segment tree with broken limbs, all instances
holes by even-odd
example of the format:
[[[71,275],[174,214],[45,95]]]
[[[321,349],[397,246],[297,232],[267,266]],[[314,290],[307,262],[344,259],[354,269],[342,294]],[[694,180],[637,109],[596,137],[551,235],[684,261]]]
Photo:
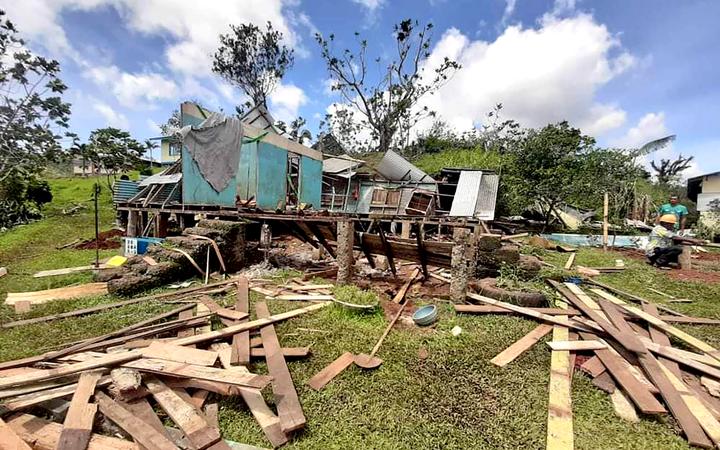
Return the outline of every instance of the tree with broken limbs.
[[[381,75],[376,79],[371,79],[367,54],[368,40],[358,38],[358,50],[346,49],[337,55],[331,48],[335,38],[331,33],[327,39],[319,34],[315,35],[332,81],[332,90],[339,92],[345,103],[336,105],[335,111],[327,116],[325,124],[345,147],[364,151],[373,150],[382,152],[399,145],[408,138],[410,129],[422,119],[436,114],[419,103],[421,98],[438,90],[460,66],[457,62],[446,58],[434,68],[427,68],[433,25],[429,23],[423,27],[416,21],[407,19],[394,26],[394,30],[397,52],[396,58],[386,63],[380,58],[374,59]],[[363,134],[370,136],[366,139],[362,139]]]
[[[243,110],[256,106],[267,106],[267,98],[287,71],[294,64],[294,51],[282,44],[283,34],[273,28],[272,24],[268,22],[264,31],[254,24],[231,25],[231,32],[220,36],[220,46],[214,56],[212,70],[233,85],[241,89],[251,100],[236,107],[238,114],[242,114]]]

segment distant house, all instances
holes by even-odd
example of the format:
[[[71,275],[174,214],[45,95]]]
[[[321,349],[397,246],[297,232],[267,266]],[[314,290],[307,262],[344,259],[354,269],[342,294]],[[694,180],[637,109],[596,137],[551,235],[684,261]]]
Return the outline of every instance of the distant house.
[[[107,173],[107,172],[103,167],[97,166],[90,162],[82,158],[75,158],[72,163],[74,176],[90,176],[103,175]]]
[[[716,224],[720,221],[720,212],[715,208],[720,208],[720,172],[715,172],[688,179],[687,186],[688,198],[696,203],[698,212],[700,213],[700,221],[707,225]]]

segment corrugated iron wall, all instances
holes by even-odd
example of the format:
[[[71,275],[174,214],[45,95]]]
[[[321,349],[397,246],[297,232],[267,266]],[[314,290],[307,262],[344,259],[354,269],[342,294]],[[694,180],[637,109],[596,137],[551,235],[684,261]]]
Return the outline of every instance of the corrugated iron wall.
[[[299,188],[300,192],[299,201],[311,205],[315,209],[320,209],[321,203],[322,169],[323,169],[322,161],[314,160],[306,156],[302,156],[300,164],[300,184]]]

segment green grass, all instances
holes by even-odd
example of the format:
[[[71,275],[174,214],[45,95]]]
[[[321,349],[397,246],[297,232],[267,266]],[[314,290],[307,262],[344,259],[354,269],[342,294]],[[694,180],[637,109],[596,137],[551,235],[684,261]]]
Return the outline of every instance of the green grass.
[[[276,325],[283,346],[312,346],[313,356],[288,363],[309,425],[286,447],[290,449],[335,449],[358,448],[397,449],[445,448],[460,449],[539,449],[545,446],[550,351],[541,342],[503,369],[493,366],[490,359],[536,326],[536,322],[519,317],[500,315],[456,315],[447,302],[439,302],[439,320],[434,328],[419,328],[400,323],[393,329],[377,355],[385,361],[380,368],[368,372],[352,366],[319,393],[304,385],[312,376],[344,352],[368,353],[387,325],[382,311],[358,312],[334,305]],[[0,296],[7,291],[33,290],[89,281],[87,273],[35,280],[31,276],[34,271],[87,264],[95,256],[93,251],[55,250],[55,246],[94,235],[91,209],[74,216],[63,216],[60,211],[71,203],[89,200],[93,180],[52,180],[56,200],[47,208],[47,219],[0,234],[0,265],[6,265],[11,273],[0,280]],[[615,416],[609,397],[595,388],[584,374],[575,372],[572,395],[576,449],[685,449],[690,448],[670,422],[646,417],[638,424],[629,424]],[[72,341],[109,332],[175,307],[150,303],[130,305],[86,317],[0,331],[0,361],[36,354]],[[673,308],[691,315],[720,318],[720,289],[718,285],[672,280],[669,275],[619,253],[581,248],[575,263],[587,266],[609,266],[618,258],[626,260],[626,272],[599,276],[599,280],[663,304],[668,300],[646,289],[650,286],[673,295],[692,298],[693,304],[668,304]],[[225,439],[266,447],[270,446],[239,397],[220,399],[220,421]],[[54,302],[34,308],[26,317],[36,317],[119,300],[111,296]],[[720,347],[720,328],[711,326],[683,326],[683,329]],[[272,314],[304,306],[296,302],[268,301]],[[534,250],[547,261],[561,267],[568,254]],[[104,230],[112,225],[113,215],[105,192],[101,216]],[[550,296],[554,295],[540,278],[526,282],[511,280],[526,288],[543,289]],[[0,321],[17,319],[10,308],[0,308]],[[279,284],[298,273],[284,270],[276,279]],[[255,364],[250,368],[256,373],[266,373],[265,364]],[[449,331],[457,324],[464,331],[454,338]],[[230,304],[235,300],[230,294],[219,303]],[[430,298],[415,299],[419,304],[435,301]],[[269,388],[264,394],[271,404],[272,398]],[[561,273],[544,269],[543,275]]]

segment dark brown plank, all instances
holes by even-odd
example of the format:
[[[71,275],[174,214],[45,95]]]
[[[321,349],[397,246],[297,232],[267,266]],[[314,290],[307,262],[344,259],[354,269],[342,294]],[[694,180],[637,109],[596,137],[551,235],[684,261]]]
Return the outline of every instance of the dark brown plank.
[[[669,338],[665,332],[649,324],[648,325],[648,331],[650,335],[650,339],[657,344],[664,346],[671,347],[671,343]],[[677,362],[663,357],[659,355],[658,360],[674,374],[677,378],[681,380],[683,379],[681,370]],[[654,304],[644,303],[641,308],[646,312],[656,317],[659,317],[659,313],[656,306]]]
[[[97,405],[89,403],[91,397],[93,396],[97,383],[101,376],[100,371],[94,372],[85,372],[81,374],[69,408],[64,423],[63,429],[59,439],[57,449],[60,450],[83,450],[87,448],[92,434],[92,428],[94,419],[97,409]]]
[[[289,371],[284,357],[273,325],[268,325],[260,328],[269,373],[273,378],[272,387],[282,429],[285,433],[305,427],[306,420]],[[258,319],[270,318],[270,312],[265,302],[259,302],[255,306]]]

